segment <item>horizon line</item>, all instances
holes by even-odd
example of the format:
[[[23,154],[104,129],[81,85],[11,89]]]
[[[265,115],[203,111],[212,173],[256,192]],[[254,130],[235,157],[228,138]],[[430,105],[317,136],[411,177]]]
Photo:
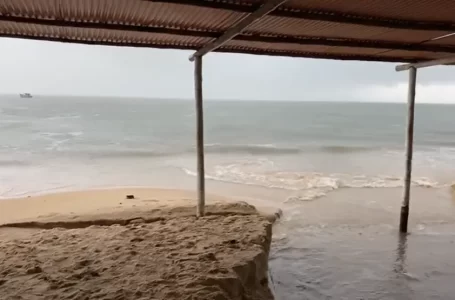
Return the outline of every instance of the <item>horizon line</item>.
[[[280,100],[274,99],[237,99],[215,98],[207,98],[203,101],[238,102],[280,102],[287,103],[291,102],[312,103],[346,103],[379,104],[406,104],[405,98],[404,101],[370,101],[348,100],[303,100],[281,99]],[[185,98],[163,97],[134,96],[116,95],[79,95],[57,94],[32,94],[33,97],[45,97],[54,98],[58,97],[77,98],[104,98],[121,99],[144,100],[155,100],[178,101],[194,101],[194,98]],[[416,104],[430,104],[451,105],[455,104],[455,103],[451,102],[417,102],[416,100]],[[0,94],[0,98],[5,96],[8,97],[19,97],[20,92],[16,94],[10,93],[6,93],[4,94]]]

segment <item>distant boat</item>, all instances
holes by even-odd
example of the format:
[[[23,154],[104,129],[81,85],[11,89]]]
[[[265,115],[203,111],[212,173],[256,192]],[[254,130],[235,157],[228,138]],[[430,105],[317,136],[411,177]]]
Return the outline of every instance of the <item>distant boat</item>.
[[[32,98],[32,95],[29,93],[22,93],[24,94],[20,94],[20,98]]]

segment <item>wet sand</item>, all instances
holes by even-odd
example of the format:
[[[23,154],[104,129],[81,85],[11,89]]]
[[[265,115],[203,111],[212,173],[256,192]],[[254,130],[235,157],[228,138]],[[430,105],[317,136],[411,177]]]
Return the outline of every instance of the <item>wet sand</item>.
[[[194,194],[181,191],[142,189],[119,189],[68,193],[0,201],[1,220],[0,237],[0,295],[6,299],[237,299],[274,299],[268,285],[268,256],[271,240],[271,220],[260,214],[254,207],[244,203],[228,203],[221,197],[208,196],[211,205],[207,206],[207,216],[197,219],[194,215]],[[125,199],[126,194],[134,194],[136,199]]]

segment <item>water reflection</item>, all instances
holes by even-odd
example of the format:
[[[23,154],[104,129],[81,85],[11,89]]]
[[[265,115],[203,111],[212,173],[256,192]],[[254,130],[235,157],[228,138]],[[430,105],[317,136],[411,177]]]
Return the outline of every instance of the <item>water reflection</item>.
[[[396,259],[394,265],[394,272],[399,276],[407,273],[406,266],[406,258],[407,248],[408,234],[403,233],[399,233],[398,238],[398,243],[396,251]]]

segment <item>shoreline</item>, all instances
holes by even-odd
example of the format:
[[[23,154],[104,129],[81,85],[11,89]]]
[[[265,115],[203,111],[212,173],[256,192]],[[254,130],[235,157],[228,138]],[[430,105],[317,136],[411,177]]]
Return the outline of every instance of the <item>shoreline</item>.
[[[115,213],[126,209],[157,208],[194,205],[196,204],[196,193],[190,191],[180,190],[147,188],[123,187],[118,188],[100,189],[92,189],[75,191],[52,193],[35,196],[31,196],[19,198],[4,199],[0,201],[0,224],[36,219],[38,220],[47,219],[61,215],[65,216],[94,215],[102,213]],[[207,195],[207,198],[211,200],[215,203],[227,202],[227,199],[219,196]],[[126,195],[134,195],[136,199],[126,199]]]
[[[116,188],[101,188],[45,194],[43,195],[4,199],[0,200],[0,225],[2,224],[25,221],[50,219],[61,216],[71,218],[75,218],[79,216],[90,215],[116,213],[125,210],[133,210],[140,211],[144,209],[158,209],[174,207],[191,206],[196,206],[197,200],[197,192],[178,189],[173,189],[142,187],[118,187]],[[234,198],[208,193],[206,196],[206,204],[214,204],[240,202],[241,199]],[[260,212],[266,216],[281,214],[280,210],[275,207],[260,205],[254,204]],[[134,195],[135,199],[126,199],[126,195]]]

